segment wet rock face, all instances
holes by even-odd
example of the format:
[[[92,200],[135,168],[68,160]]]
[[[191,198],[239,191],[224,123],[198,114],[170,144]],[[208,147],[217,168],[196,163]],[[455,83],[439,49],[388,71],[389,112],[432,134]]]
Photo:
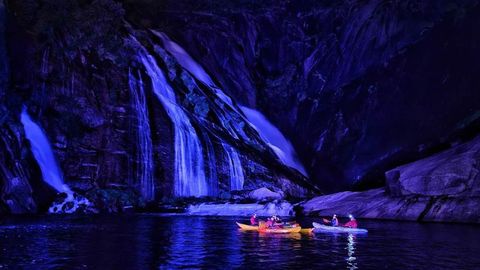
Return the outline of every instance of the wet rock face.
[[[480,177],[479,173],[480,151],[480,136],[471,141],[454,147],[448,150],[421,160],[395,168],[386,173],[387,188],[390,193],[395,196],[417,195],[438,196],[463,197],[480,197]]]
[[[375,189],[370,191],[360,192],[343,192],[317,197],[303,204],[304,212],[309,215],[332,216],[334,213],[341,217],[346,217],[351,214],[358,218],[373,218],[388,219],[411,220],[416,221],[429,202],[429,198],[417,198],[413,197],[407,198],[392,198],[382,189]]]
[[[0,125],[0,191],[0,208],[4,208],[6,212],[15,214],[30,213],[34,213],[38,211],[45,211],[48,207],[48,201],[54,199],[55,191],[41,180],[41,174],[39,168],[34,165],[34,159],[27,147],[27,143],[23,136],[23,130],[18,124],[14,124],[12,118],[5,116],[4,123]]]
[[[244,4],[233,1],[217,7],[215,3],[192,5],[190,0],[160,2],[162,14],[155,5],[125,4],[126,18],[138,31],[126,25],[118,33],[118,38],[141,32],[139,39],[167,72],[170,82],[177,91],[179,102],[203,140],[210,135],[216,160],[209,165],[218,167],[219,189],[228,197],[229,173],[221,147],[225,141],[238,150],[246,178],[244,189],[250,191],[263,187],[287,197],[303,197],[315,188],[305,184],[305,179],[281,165],[269,149],[237,114],[231,111],[223,113],[225,104],[207,87],[199,83],[175,62],[162,47],[160,40],[144,27],[166,32],[204,66],[215,82],[238,102],[259,109],[291,139],[310,175],[310,184],[318,184],[326,191],[344,190],[356,183],[381,186],[384,172],[426,156],[465,134],[465,129],[476,132],[472,127],[480,123],[479,93],[476,89],[480,82],[477,44],[480,40],[475,31],[480,25],[480,8],[475,0],[442,2],[430,0],[413,1],[280,1]],[[3,1],[0,0],[0,100],[9,115],[6,119],[0,114],[1,137],[0,152],[9,154],[1,157],[4,174],[21,175],[20,178],[2,176],[0,209],[10,208],[20,212],[33,211],[49,188],[41,185],[38,170],[31,156],[18,164],[28,150],[21,132],[14,132],[19,108],[26,103],[35,119],[45,129],[67,181],[75,191],[86,192],[111,188],[139,190],[135,173],[140,165],[136,152],[137,121],[128,82],[129,70],[144,79],[153,148],[156,199],[172,196],[174,172],[173,123],[154,94],[142,64],[102,48],[101,55],[86,49],[75,49],[72,57],[66,56],[61,46],[54,50],[39,45],[32,32],[17,23],[12,13],[7,30],[7,51],[4,47]],[[469,203],[459,204],[452,196],[478,195],[478,189],[472,189],[472,181],[477,181],[477,154],[463,149],[460,156],[434,157],[418,166],[442,165],[432,172],[417,170],[414,165],[394,169],[388,175],[391,194],[402,197],[395,201],[378,194],[391,209],[412,208],[415,214],[404,213],[409,217],[436,218],[440,215],[418,210],[429,206],[436,213],[446,213],[452,209],[461,209]],[[130,200],[107,199],[105,209],[112,209]],[[455,205],[445,209],[441,207],[441,201],[424,197],[449,196],[446,205]],[[224,123],[238,132],[239,140],[232,137]],[[121,58],[130,63],[119,64],[113,60]],[[63,40],[53,40],[56,45],[63,44]],[[76,37],[65,35],[65,42]]]
[[[479,92],[474,90],[479,78],[475,74],[480,64],[476,61],[478,37],[471,30],[480,24],[478,1],[411,1],[389,2],[372,0],[322,3],[317,2],[283,2],[252,7],[230,4],[228,11],[207,5],[191,12],[178,12],[172,3],[162,15],[150,20],[151,25],[160,25],[212,73],[222,86],[241,103],[258,108],[292,140],[313,181],[328,191],[340,190],[351,187],[354,183],[364,187],[381,185],[385,171],[406,162],[426,156],[444,142],[458,128],[464,128],[477,119]],[[188,0],[178,8],[189,10]]]
[[[351,214],[358,218],[385,219],[400,220],[423,221],[451,222],[474,223],[480,223],[480,198],[436,197],[413,195],[397,197],[392,196],[382,188],[361,192],[343,192],[317,197],[302,204],[303,210],[305,214],[313,216],[332,216],[334,213],[341,217],[346,217]]]
[[[10,87],[4,89],[9,100],[2,100],[11,116],[11,121],[16,124],[19,108],[25,105],[35,122],[41,126],[49,140],[66,182],[72,190],[83,195],[99,190],[118,189],[127,189],[133,194],[141,189],[137,172],[143,160],[139,160],[139,146],[136,138],[140,132],[150,132],[152,142],[155,200],[172,198],[175,165],[174,140],[175,133],[167,113],[153,92],[151,80],[141,62],[136,59],[138,46],[130,44],[132,51],[124,59],[113,51],[98,53],[94,50],[82,49],[71,51],[64,47],[63,38],[71,42],[75,37],[65,33],[54,36],[47,45],[27,24],[22,24],[22,15],[14,16],[13,11],[9,18],[8,39],[8,50],[11,66]],[[245,184],[250,190],[265,186],[279,189],[290,188],[289,196],[302,196],[307,193],[304,188],[290,181],[299,178],[305,185],[306,179],[282,165],[272,151],[234,109],[225,109],[225,102],[215,95],[215,91],[200,83],[183,69],[178,64],[162,47],[161,42],[144,28],[135,30],[125,25],[123,31],[118,31],[118,38],[132,38],[128,34],[137,35],[169,77],[169,82],[175,89],[180,106],[189,116],[195,129],[202,134],[202,145],[207,146],[204,133],[210,136],[217,161],[205,166],[205,171],[217,166],[219,187],[222,192],[230,190],[229,168],[221,147],[225,141],[237,149],[244,165]],[[15,208],[17,204],[29,209],[14,212],[33,211],[46,208],[42,205],[53,200],[56,195],[44,191],[35,161],[29,158],[23,165],[34,172],[21,178],[23,185],[13,185],[15,178],[5,179],[6,187],[3,193],[18,196],[18,203],[5,204],[5,208]],[[130,71],[139,80],[143,78],[150,130],[139,130],[137,115],[129,83]],[[130,200],[104,198],[101,194],[92,199],[92,203],[101,211],[117,211]],[[18,148],[9,164],[13,164],[21,149],[28,153],[28,144],[23,143],[24,135],[21,131],[17,134]],[[76,207],[74,202],[59,203],[58,211],[68,212]],[[238,132],[238,138],[232,138],[226,124]],[[114,60],[120,58],[125,61],[119,62]],[[37,194],[48,194],[45,198]],[[247,164],[254,164],[248,169]]]
[[[6,42],[5,38],[6,28],[6,13],[4,1],[2,0],[0,3],[0,99],[3,98],[4,93],[8,83],[9,70],[8,69],[8,60],[6,50]]]
[[[480,213],[479,209],[480,203],[478,167],[480,148],[480,136],[468,142],[455,146],[450,149],[424,159],[398,167],[386,173],[387,184],[386,188],[376,189],[363,192],[343,192],[317,197],[303,204],[304,211],[309,214],[331,215],[335,213],[343,215],[353,214],[358,217],[388,219],[428,221],[447,221],[480,223]]]

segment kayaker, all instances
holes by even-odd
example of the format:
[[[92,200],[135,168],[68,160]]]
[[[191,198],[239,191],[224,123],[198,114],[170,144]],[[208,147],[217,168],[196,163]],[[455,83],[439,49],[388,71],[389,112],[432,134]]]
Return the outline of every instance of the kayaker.
[[[282,223],[281,219],[275,215],[273,216],[272,217],[273,222],[274,220],[274,223]]]
[[[335,227],[339,225],[339,224],[336,214],[334,214],[332,218],[332,220],[324,219],[323,218],[324,223],[331,225],[329,226],[333,226]]]
[[[255,212],[250,219],[251,226],[252,225],[256,225],[258,224],[257,220],[257,216]]]
[[[283,224],[280,218],[279,218],[275,215],[272,217],[273,225],[276,228],[282,228],[283,226]]]
[[[353,216],[353,215],[350,214],[349,216],[350,220],[351,221],[349,221],[342,226],[344,227],[353,228],[357,228],[358,225],[357,222]]]
[[[266,220],[265,224],[267,228],[271,228],[273,226],[273,222],[272,218],[267,218],[267,222]]]
[[[339,225],[339,224],[336,214],[334,214],[332,218],[331,225],[334,226],[334,227]]]
[[[259,231],[263,231],[268,228],[267,223],[261,220],[260,220],[258,224],[258,229]]]

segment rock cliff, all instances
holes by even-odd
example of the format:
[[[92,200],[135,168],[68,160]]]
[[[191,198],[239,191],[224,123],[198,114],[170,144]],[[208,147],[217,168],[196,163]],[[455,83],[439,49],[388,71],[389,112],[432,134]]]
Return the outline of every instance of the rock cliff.
[[[361,192],[344,192],[318,197],[308,201],[303,204],[305,212],[311,215],[318,215],[329,216],[335,214],[346,216],[351,213],[358,217],[369,218],[408,220],[419,221],[430,221],[480,223],[480,196],[479,191],[480,185],[478,171],[480,136],[473,140],[424,159],[398,167],[386,173],[388,187]]]
[[[20,213],[45,211],[55,198],[55,190],[42,181],[42,170],[33,155],[20,120],[23,105],[48,138],[64,180],[73,191],[87,197],[97,206],[113,211],[127,207],[146,208],[187,196],[230,199],[257,190],[268,190],[285,198],[302,198],[335,191],[375,189],[361,193],[345,192],[316,198],[305,204],[306,212],[342,209],[348,212],[357,209],[361,216],[427,220],[461,220],[454,211],[468,211],[467,220],[476,222],[477,212],[468,209],[478,202],[478,139],[465,143],[480,133],[480,107],[478,46],[480,38],[475,32],[480,26],[480,7],[477,0],[337,1],[197,1],[32,0],[22,1],[0,1],[0,212]],[[252,124],[245,112],[245,106],[267,124],[269,129],[279,133],[291,156],[288,160],[298,162],[304,173],[284,163],[282,148],[262,136],[262,128]],[[354,206],[341,203],[344,198],[358,203]]]

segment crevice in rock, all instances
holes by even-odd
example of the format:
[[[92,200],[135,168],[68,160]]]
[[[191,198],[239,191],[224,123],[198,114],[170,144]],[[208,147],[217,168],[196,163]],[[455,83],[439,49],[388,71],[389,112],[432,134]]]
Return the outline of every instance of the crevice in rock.
[[[434,204],[436,200],[436,198],[432,196],[433,197],[430,197],[429,201],[426,205],[424,210],[422,211],[417,219],[417,222],[422,222],[424,218],[430,211]]]

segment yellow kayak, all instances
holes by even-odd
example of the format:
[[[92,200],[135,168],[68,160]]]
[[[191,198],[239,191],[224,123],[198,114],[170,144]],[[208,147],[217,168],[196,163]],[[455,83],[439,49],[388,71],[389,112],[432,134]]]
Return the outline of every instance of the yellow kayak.
[[[298,233],[302,230],[300,226],[288,228],[274,228],[270,229],[268,228],[263,230],[259,230],[258,226],[253,226],[240,223],[236,222],[236,223],[240,228],[241,230],[248,231],[257,231],[267,233]]]
[[[253,226],[240,223],[237,222],[235,223],[239,226],[241,230],[248,231],[258,231],[258,226]]]
[[[312,233],[315,228],[302,228],[300,232],[301,233],[308,234]]]

